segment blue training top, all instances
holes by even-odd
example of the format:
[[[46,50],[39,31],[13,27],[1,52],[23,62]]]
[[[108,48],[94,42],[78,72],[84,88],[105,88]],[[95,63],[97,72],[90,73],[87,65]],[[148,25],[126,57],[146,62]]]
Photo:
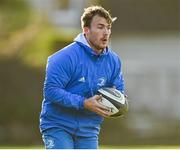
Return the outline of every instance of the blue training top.
[[[53,127],[57,127],[65,130],[71,134],[81,136],[98,136],[100,128],[100,124],[102,123],[103,119],[101,116],[84,108],[84,100],[96,94],[98,89],[102,87],[110,87],[114,86],[123,93],[124,91],[124,82],[121,69],[121,63],[119,57],[112,51],[108,48],[105,48],[102,54],[98,55],[91,49],[82,33],[77,36],[74,42],[66,47],[50,56],[48,60],[46,71],[46,75],[44,85],[44,99],[42,105],[42,110],[40,116],[40,131],[42,132],[45,130]]]

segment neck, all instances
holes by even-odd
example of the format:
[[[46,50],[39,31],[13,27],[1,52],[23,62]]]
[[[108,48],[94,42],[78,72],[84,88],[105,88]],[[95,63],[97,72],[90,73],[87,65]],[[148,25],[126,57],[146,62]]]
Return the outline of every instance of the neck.
[[[99,49],[99,50],[92,48],[94,52],[98,55],[102,53],[103,51],[103,49]]]
[[[103,49],[99,49],[92,44],[86,36],[85,34],[85,37],[88,43],[93,50],[97,55],[101,54],[103,51]]]

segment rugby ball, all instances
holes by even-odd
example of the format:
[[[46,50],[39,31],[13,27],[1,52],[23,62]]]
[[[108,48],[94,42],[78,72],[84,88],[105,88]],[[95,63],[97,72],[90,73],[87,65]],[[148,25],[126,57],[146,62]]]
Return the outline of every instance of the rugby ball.
[[[98,90],[98,95],[102,95],[102,99],[98,102],[100,103],[108,108],[111,113],[110,117],[120,117],[125,115],[128,111],[128,102],[124,95],[125,94],[123,94],[118,90],[114,88],[109,88],[105,87]]]

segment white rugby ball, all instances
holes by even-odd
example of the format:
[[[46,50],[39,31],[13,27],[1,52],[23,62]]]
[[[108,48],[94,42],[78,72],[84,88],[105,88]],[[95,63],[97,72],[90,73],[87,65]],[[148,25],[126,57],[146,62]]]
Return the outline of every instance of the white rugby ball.
[[[117,117],[124,116],[128,111],[128,102],[124,95],[125,94],[123,94],[118,90],[114,88],[109,88],[105,87],[98,90],[98,92],[99,95],[102,95],[102,97],[101,101],[98,102],[100,103],[108,108],[111,113],[110,117]]]

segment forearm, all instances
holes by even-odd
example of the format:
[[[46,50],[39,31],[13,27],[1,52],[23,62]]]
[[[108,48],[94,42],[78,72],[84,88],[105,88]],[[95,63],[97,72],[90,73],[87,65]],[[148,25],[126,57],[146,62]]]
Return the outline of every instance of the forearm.
[[[55,86],[45,85],[44,90],[44,95],[45,99],[52,101],[54,103],[56,103],[63,106],[71,108],[74,108],[78,110],[83,108],[84,106],[84,99],[86,99],[82,96],[75,94],[73,94],[69,92],[64,89],[60,88],[61,87]]]

